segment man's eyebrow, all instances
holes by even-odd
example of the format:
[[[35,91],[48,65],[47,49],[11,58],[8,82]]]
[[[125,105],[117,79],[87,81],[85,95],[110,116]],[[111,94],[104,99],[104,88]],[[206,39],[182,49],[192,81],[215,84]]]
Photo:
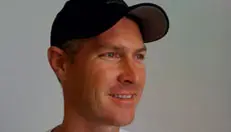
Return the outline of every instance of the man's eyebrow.
[[[101,44],[99,45],[99,49],[109,49],[117,51],[121,51],[121,50],[125,51],[126,49],[126,47],[113,45]],[[135,52],[136,53],[142,52],[146,52],[147,50],[146,44],[145,46],[144,44],[142,48],[140,48],[136,49]]]
[[[123,50],[126,48],[119,46],[107,44],[99,44],[99,47],[97,48],[102,49],[109,49],[119,51],[119,50]]]
[[[136,50],[135,52],[137,53],[142,52],[146,52],[147,50],[147,48],[145,44],[143,47]]]

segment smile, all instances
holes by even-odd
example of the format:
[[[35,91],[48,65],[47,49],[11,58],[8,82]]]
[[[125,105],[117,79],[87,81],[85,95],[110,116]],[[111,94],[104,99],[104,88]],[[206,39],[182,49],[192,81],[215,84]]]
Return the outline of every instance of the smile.
[[[135,97],[137,95],[135,94],[109,94],[110,96],[115,98],[122,99],[131,99]]]

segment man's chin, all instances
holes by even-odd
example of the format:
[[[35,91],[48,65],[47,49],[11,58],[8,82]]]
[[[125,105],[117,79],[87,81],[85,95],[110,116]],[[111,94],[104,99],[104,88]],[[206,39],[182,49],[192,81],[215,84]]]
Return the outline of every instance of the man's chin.
[[[120,127],[126,126],[132,123],[134,119],[134,116],[128,118],[124,117],[126,118],[114,119],[113,119],[109,121],[108,120],[108,124],[115,126]]]
[[[114,126],[123,127],[131,124],[133,120],[126,122],[118,122],[114,124]]]

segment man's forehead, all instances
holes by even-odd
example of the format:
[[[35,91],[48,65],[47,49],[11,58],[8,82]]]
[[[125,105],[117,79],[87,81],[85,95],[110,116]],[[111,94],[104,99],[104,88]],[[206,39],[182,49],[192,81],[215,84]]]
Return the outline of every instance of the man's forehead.
[[[136,50],[141,49],[146,50],[146,47],[143,41],[142,36],[136,23],[131,20],[130,20],[127,18],[123,18],[114,26],[113,27],[97,36],[90,38],[86,39],[85,44],[89,45],[88,47],[90,46],[93,50],[104,49],[123,50],[127,50],[125,51],[132,50]]]
[[[146,51],[147,49],[146,45],[144,43],[130,44],[123,44],[110,42],[108,43],[104,43],[100,42],[102,43],[97,43],[95,46],[96,49],[103,49],[101,50],[106,49],[118,51],[137,51],[135,52],[140,51],[140,52],[142,51]]]

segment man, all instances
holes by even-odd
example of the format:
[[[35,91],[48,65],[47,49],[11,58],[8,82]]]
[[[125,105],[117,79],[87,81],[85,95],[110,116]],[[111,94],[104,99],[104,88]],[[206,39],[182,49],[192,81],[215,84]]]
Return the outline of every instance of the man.
[[[48,57],[50,65],[59,80],[62,87],[64,98],[64,118],[61,124],[50,131],[55,132],[126,132],[119,127],[130,124],[134,118],[135,113],[135,109],[141,97],[145,82],[145,68],[144,61],[146,50],[144,43],[153,42],[163,37],[167,33],[169,25],[167,16],[161,7],[150,3],[139,4],[129,7],[123,0],[71,0],[66,2],[63,8],[57,15],[52,26],[51,35],[51,46],[48,50]]]

